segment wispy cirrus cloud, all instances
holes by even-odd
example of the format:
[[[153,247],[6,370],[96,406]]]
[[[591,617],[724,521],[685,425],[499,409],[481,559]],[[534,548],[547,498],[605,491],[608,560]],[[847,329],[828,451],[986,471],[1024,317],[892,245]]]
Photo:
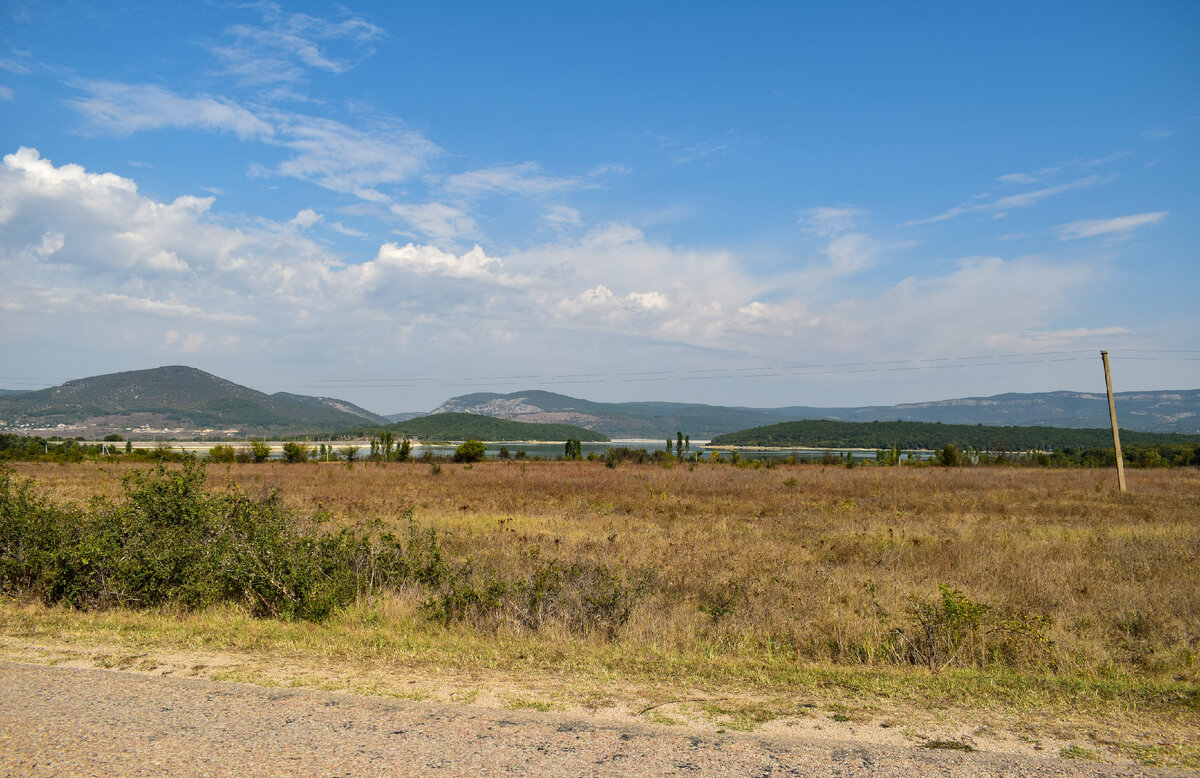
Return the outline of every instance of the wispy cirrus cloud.
[[[385,202],[391,198],[377,190],[379,186],[399,183],[416,175],[441,153],[441,149],[426,137],[397,121],[378,121],[363,127],[352,127],[334,120],[292,113],[275,112],[267,114],[277,128],[278,136],[267,142],[290,149],[294,155],[273,169],[258,168],[255,172],[308,180],[326,189],[352,194],[368,201]]]
[[[206,95],[186,96],[156,85],[107,82],[85,82],[78,85],[87,95],[68,101],[84,118],[89,129],[124,136],[137,132],[169,128],[234,133],[237,137],[291,150],[292,155],[274,167],[254,166],[250,172],[259,176],[280,176],[307,180],[329,190],[352,194],[368,201],[386,202],[390,199],[377,188],[410,179],[442,152],[440,148],[426,137],[395,120],[378,119],[357,127],[322,117],[243,105],[229,98]]]
[[[1110,183],[1119,177],[1114,174],[1101,174],[1096,170],[1128,156],[1132,151],[1120,150],[1101,157],[1088,158],[1080,157],[1026,172],[1013,172],[995,177],[999,191],[986,191],[969,198],[959,204],[931,217],[909,220],[899,226],[908,227],[943,222],[967,214],[989,214],[999,219],[1011,210],[1030,207],[1049,199],[1069,192],[1088,189]],[[1025,190],[1013,192],[1018,186]]]
[[[275,132],[273,125],[250,110],[227,98],[204,95],[186,97],[160,86],[149,84],[134,84],[104,81],[89,81],[76,84],[87,95],[66,102],[82,115],[90,129],[119,136],[125,136],[141,131],[169,128],[185,128],[234,133],[242,139],[271,137]]]
[[[824,237],[830,237],[854,229],[857,217],[864,213],[859,209],[846,206],[838,207],[820,206],[801,211],[798,221],[806,231]]]
[[[684,165],[696,162],[707,162],[726,153],[729,148],[729,138],[734,137],[734,133],[730,131],[725,142],[710,140],[704,140],[689,142],[681,138],[665,135],[649,134],[657,143],[668,151],[668,158],[671,165],[676,166]]]
[[[453,196],[469,198],[492,194],[516,194],[528,196],[536,196],[595,186],[595,182],[579,177],[558,177],[545,174],[536,162],[526,162],[518,164],[498,166],[448,175],[442,182],[442,189]]]
[[[562,204],[554,204],[549,207],[542,216],[543,221],[553,227],[559,229],[583,226],[583,220],[580,211],[572,207]]]
[[[468,212],[453,205],[439,202],[427,202],[423,203],[398,203],[391,206],[390,211],[401,218],[421,233],[436,239],[453,241],[478,235],[479,231],[478,225]]]
[[[1092,188],[1115,180],[1115,176],[1089,175],[1075,180],[999,197],[985,196],[960,204],[932,217],[905,221],[901,226],[908,227],[941,222],[969,213],[980,213],[1001,214],[1013,209],[1032,206],[1048,198],[1071,191]],[[1009,178],[1016,174],[1009,174]]]
[[[671,164],[676,165],[682,165],[694,162],[706,160],[723,154],[729,149],[728,144],[708,142],[699,142],[674,149],[671,153]]]
[[[1159,211],[1103,219],[1081,220],[1059,226],[1057,230],[1060,240],[1070,240],[1107,235],[1126,237],[1138,228],[1160,222],[1168,216],[1169,212]]]
[[[261,24],[234,24],[224,29],[219,40],[210,45],[210,51],[223,65],[223,74],[231,76],[245,87],[298,83],[304,81],[307,70],[317,70],[335,74],[345,73],[374,51],[371,44],[386,35],[382,28],[344,9],[340,19],[334,20],[302,13],[285,13],[278,3],[262,2],[253,5],[261,13]]]

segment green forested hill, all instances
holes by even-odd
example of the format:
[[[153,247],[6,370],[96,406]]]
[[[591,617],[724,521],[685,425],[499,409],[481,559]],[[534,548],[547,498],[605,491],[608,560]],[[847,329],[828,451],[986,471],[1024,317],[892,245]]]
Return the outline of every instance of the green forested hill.
[[[961,425],[920,422],[847,422],[823,420],[804,420],[763,426],[717,436],[711,440],[711,445],[823,448],[866,448],[937,449],[949,444],[981,450],[1008,451],[1043,450],[1049,451],[1076,448],[1112,447],[1112,435],[1109,429],[1076,429],[1049,427]],[[1200,443],[1200,436],[1174,434],[1121,431],[1122,442],[1130,445],[1183,443],[1187,444]]]
[[[561,441],[569,439],[597,442],[609,441],[608,435],[568,424],[543,424],[511,421],[492,417],[465,413],[440,413],[379,427],[365,427],[360,430],[363,434],[375,435],[388,430],[396,437],[409,436],[425,441],[460,441],[471,439],[486,441]]]
[[[74,380],[52,388],[0,396],[0,425],[13,428],[50,427],[60,424],[78,425],[78,433],[124,432],[144,424],[195,431],[202,428],[237,429],[241,434],[262,435],[298,433],[339,428],[383,418],[341,400],[280,393],[271,396],[188,366],[167,366],[150,369],[107,374]]]

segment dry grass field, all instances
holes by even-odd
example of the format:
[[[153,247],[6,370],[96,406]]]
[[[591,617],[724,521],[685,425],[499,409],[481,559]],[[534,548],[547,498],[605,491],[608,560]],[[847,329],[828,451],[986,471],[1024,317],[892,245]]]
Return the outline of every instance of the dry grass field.
[[[259,659],[241,668],[246,678],[406,693],[379,668],[433,679],[467,698],[503,677],[511,704],[600,706],[694,700],[695,714],[746,726],[805,713],[796,700],[819,699],[842,722],[888,716],[885,712],[966,708],[995,713],[1013,733],[1058,721],[1061,741],[1088,753],[1125,755],[1147,762],[1200,765],[1200,473],[1194,469],[1131,471],[1128,494],[1117,493],[1112,472],[1021,468],[835,467],[807,465],[752,469],[726,465],[618,466],[584,462],[488,462],[471,466],[414,464],[366,465],[211,465],[207,477],[213,490],[232,482],[255,494],[277,489],[297,515],[323,517],[333,526],[377,521],[403,531],[408,507],[422,527],[437,529],[449,557],[476,575],[527,583],[550,570],[605,570],[605,576],[574,579],[576,605],[622,590],[631,605],[626,617],[592,630],[563,604],[535,601],[446,625],[423,618],[419,589],[363,604],[321,625],[258,622],[227,608],[196,615],[117,613],[76,614],[23,603],[6,604],[3,634],[10,654],[74,644],[177,651],[244,652]],[[84,503],[96,495],[119,496],[126,465],[15,465],[15,473],[36,479],[52,501]],[[271,655],[308,670],[267,670]]]

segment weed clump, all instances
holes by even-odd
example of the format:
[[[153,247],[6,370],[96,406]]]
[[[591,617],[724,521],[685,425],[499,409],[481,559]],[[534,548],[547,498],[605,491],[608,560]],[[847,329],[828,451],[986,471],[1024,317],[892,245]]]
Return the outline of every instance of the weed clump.
[[[505,623],[534,633],[553,624],[578,634],[597,633],[611,640],[628,621],[635,606],[649,588],[652,576],[646,571],[632,575],[618,573],[601,564],[577,562],[569,565],[557,560],[549,560],[538,564],[524,577],[508,580],[481,573],[467,564],[445,576],[422,605],[426,616],[442,624],[468,623],[476,627],[496,628]]]

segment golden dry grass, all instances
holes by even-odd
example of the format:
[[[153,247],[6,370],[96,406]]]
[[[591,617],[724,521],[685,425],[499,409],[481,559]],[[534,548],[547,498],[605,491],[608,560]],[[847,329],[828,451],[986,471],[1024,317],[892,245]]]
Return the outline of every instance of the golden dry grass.
[[[333,526],[377,520],[401,530],[405,508],[413,507],[419,524],[438,529],[452,558],[517,581],[546,560],[600,564],[627,576],[650,569],[654,581],[614,639],[569,631],[551,622],[537,633],[514,623],[440,626],[422,617],[418,589],[357,606],[320,625],[255,620],[231,607],[193,614],[116,612],[84,614],[10,602],[0,605],[0,648],[5,656],[43,661],[138,662],[170,668],[212,663],[217,677],[411,696],[631,712],[667,701],[651,713],[688,720],[678,700],[700,699],[691,718],[744,727],[812,720],[851,727],[909,722],[910,737],[954,736],[968,719],[1017,743],[1047,744],[1151,763],[1200,766],[1200,585],[1200,471],[1130,471],[1130,493],[1116,493],[1112,473],[1083,470],[794,467],[742,469],[726,465],[605,467],[598,463],[490,463],[444,466],[438,475],[427,465],[212,465],[207,474],[214,490],[232,481],[253,492],[276,490],[300,516],[327,513]],[[915,666],[897,629],[914,636],[913,607],[935,602],[939,583],[989,607],[982,630],[943,666]],[[144,464],[13,464],[16,473],[37,479],[51,500],[83,503],[97,495],[118,497],[123,474]]]
[[[373,520],[395,523],[410,505],[420,523],[441,531],[454,555],[511,580],[527,575],[538,560],[585,561],[629,573],[652,570],[654,583],[619,635],[621,640],[658,648],[706,653],[742,652],[851,664],[892,665],[913,659],[904,638],[914,633],[914,606],[936,602],[940,583],[989,608],[983,637],[966,643],[952,661],[960,665],[1024,667],[1099,675],[1120,673],[1195,684],[1200,672],[1200,474],[1195,469],[1132,472],[1128,494],[1115,493],[1110,472],[1000,468],[953,469],[795,466],[756,470],[717,465],[605,467],[597,463],[491,463],[445,466],[439,475],[425,464],[357,465],[221,465],[208,468],[213,488],[232,480],[253,491],[279,489],[286,503],[304,516],[323,510],[340,523]],[[82,502],[96,494],[117,495],[122,474],[134,465],[20,465],[14,469],[39,480],[54,500]]]

